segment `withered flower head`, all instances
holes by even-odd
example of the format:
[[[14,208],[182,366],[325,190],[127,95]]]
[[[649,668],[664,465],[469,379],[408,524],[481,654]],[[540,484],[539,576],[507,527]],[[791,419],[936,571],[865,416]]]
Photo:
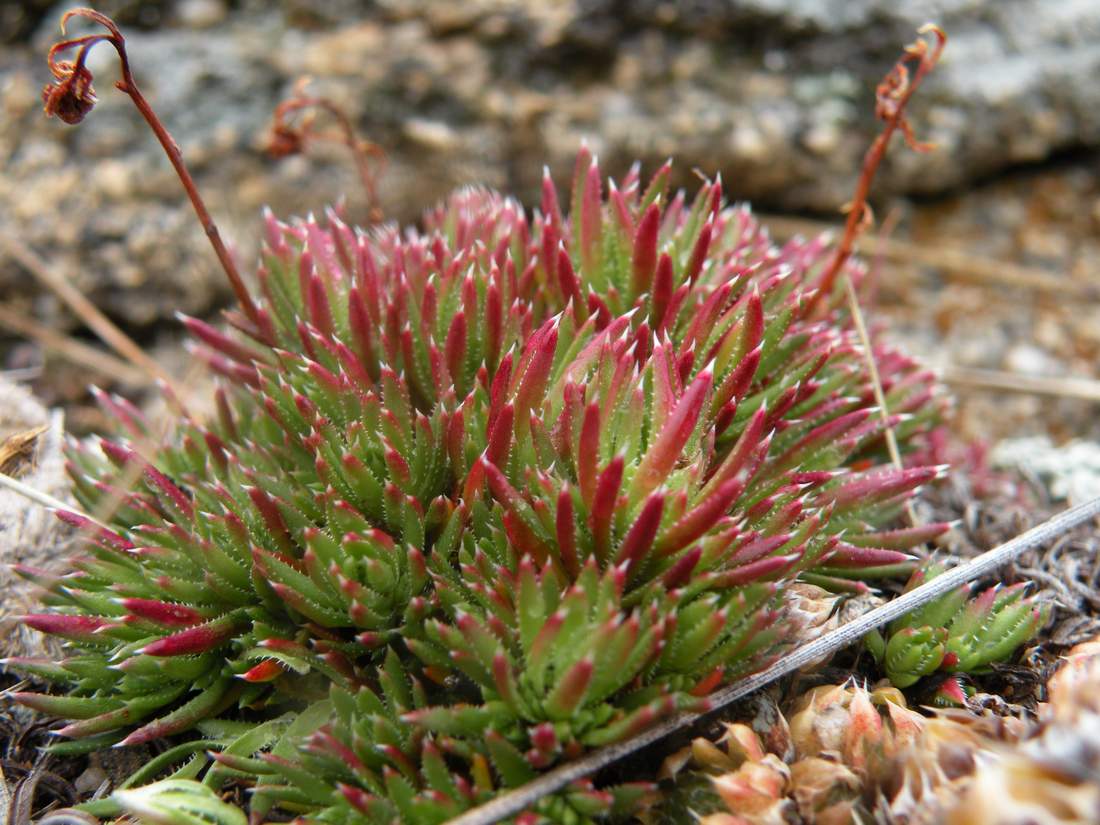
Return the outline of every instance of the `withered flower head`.
[[[103,26],[109,32],[86,35],[61,41],[52,46],[48,54],[48,65],[55,79],[43,88],[42,95],[46,116],[56,116],[71,126],[80,123],[98,102],[92,85],[93,75],[84,63],[91,48],[101,41],[109,42],[115,47],[123,61],[124,75],[128,75],[122,35],[113,21],[93,9],[78,8],[69,11],[62,17],[61,28],[64,34],[67,22],[74,16],[88,19]],[[57,60],[58,55],[72,49],[78,49],[76,58],[73,62]]]
[[[81,59],[74,63],[59,62],[52,65],[57,79],[44,87],[42,93],[45,113],[49,116],[56,116],[66,123],[72,125],[79,124],[93,108],[97,100],[92,84],[93,76]]]
[[[876,100],[875,113],[877,118],[888,123],[893,122],[902,132],[908,146],[915,151],[928,152],[934,145],[917,140],[905,112],[905,107],[923,78],[938,62],[946,42],[946,36],[938,26],[927,24],[919,30],[920,35],[931,34],[934,41],[930,47],[928,39],[920,38],[906,47],[904,55],[876,88]],[[916,64],[915,74],[911,77],[907,62],[913,60]]]
[[[279,159],[303,153],[309,140],[317,136],[314,130],[315,111],[307,111],[302,115],[303,110],[323,109],[340,110],[336,105],[326,99],[313,97],[307,94],[307,88],[312,80],[308,77],[301,77],[296,81],[289,97],[279,103],[274,111],[264,150],[272,159]]]
[[[76,17],[91,21],[107,31],[63,40],[53,45],[48,54],[48,64],[55,81],[42,89],[46,116],[56,115],[69,124],[79,124],[97,102],[92,86],[93,75],[85,64],[88,52],[100,42],[110,43],[119,58],[120,78],[115,84],[116,88],[128,96],[155,135],[179,176],[203,228],[237,296],[251,329],[256,330],[262,339],[267,340],[267,330],[202,198],[183,160],[178,146],[139,89],[131,73],[125,38],[115,22],[109,17],[91,8],[79,7],[66,12],[61,18],[61,30],[64,35],[69,20]],[[75,62],[57,60],[58,55],[73,49],[78,49]]]
[[[275,159],[279,159],[299,154],[304,150],[304,137],[301,130],[283,123],[275,123],[268,134],[264,150],[269,156]]]
[[[378,204],[377,179],[384,165],[385,155],[379,146],[368,140],[360,139],[349,115],[340,104],[326,97],[312,96],[306,92],[311,79],[304,77],[297,81],[291,95],[276,107],[264,149],[271,158],[278,159],[305,152],[307,142],[319,141],[341,143],[349,149],[355,161],[361,184],[367,197],[371,222],[381,220],[382,212]],[[325,112],[335,120],[338,128],[335,132],[318,130],[315,126],[316,112]]]

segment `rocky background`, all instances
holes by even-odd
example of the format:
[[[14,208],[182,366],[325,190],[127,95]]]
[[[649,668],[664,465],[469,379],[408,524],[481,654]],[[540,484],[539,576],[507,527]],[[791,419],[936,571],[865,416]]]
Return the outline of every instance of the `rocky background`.
[[[477,182],[505,189],[533,204],[544,163],[564,188],[577,146],[586,138],[609,174],[620,174],[637,158],[650,170],[674,155],[679,185],[695,187],[695,171],[722,175],[728,195],[758,209],[835,222],[852,189],[862,154],[876,133],[872,90],[920,24],[934,19],[951,38],[941,65],[918,93],[910,112],[919,136],[939,149],[918,155],[895,143],[875,185],[876,212],[889,228],[892,253],[871,262],[881,270],[872,314],[938,366],[995,369],[1044,378],[1096,376],[1100,362],[1100,83],[1100,5],[1093,0],[521,0],[279,0],[185,0],[154,2],[95,3],[123,24],[136,77],[183,149],[210,206],[243,263],[255,260],[262,204],[281,214],[316,212],[343,196],[352,219],[365,217],[365,200],[344,149],[317,144],[307,155],[273,161],[261,151],[272,112],[301,76],[313,77],[311,91],[339,101],[388,158],[380,196],[387,217],[408,221],[457,184]],[[66,4],[0,1],[0,252],[0,309],[82,342],[91,335],[13,253],[13,243],[29,248],[126,329],[178,376],[185,370],[174,312],[210,316],[229,302],[228,290],[170,168],[127,98],[110,89],[118,71],[110,47],[100,46],[90,59],[102,103],[80,128],[43,118],[39,93],[48,76],[44,57]],[[1039,431],[1063,438],[1100,433],[1094,402],[1038,395],[993,394],[960,383],[960,432],[990,436]],[[125,375],[74,365],[7,323],[1,367],[28,380],[47,404],[67,404],[70,429],[94,429],[104,423],[85,401],[88,381],[124,386]],[[793,229],[777,221],[776,236]]]

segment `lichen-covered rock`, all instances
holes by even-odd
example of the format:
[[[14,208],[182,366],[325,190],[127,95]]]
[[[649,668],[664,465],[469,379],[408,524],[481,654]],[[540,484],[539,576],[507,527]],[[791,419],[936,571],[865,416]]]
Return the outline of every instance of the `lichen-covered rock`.
[[[876,126],[864,113],[887,60],[882,51],[934,15],[953,41],[914,113],[942,151],[891,157],[879,178],[877,192],[943,192],[1015,164],[1100,142],[1100,98],[1092,79],[1100,69],[1100,13],[1095,3],[1024,0],[937,5],[917,0],[779,4],[770,0],[686,3],[521,3],[510,0],[383,2],[369,6],[288,0],[276,6],[194,1],[151,5],[137,23],[159,22],[159,28],[132,33],[129,44],[149,92],[187,154],[243,259],[252,260],[257,246],[248,219],[265,202],[279,212],[317,208],[347,192],[353,216],[363,200],[338,149],[273,165],[257,149],[272,110],[300,74],[314,75],[319,88],[347,105],[365,134],[384,146],[391,159],[381,190],[389,215],[407,220],[458,184],[475,181],[511,191],[528,204],[538,198],[538,166],[516,160],[547,159],[555,174],[565,174],[580,138],[587,136],[607,169],[620,174],[635,157],[654,164],[675,153],[681,162],[674,184],[696,185],[690,169],[721,170],[732,196],[799,210],[833,211],[849,197],[860,158]],[[227,297],[201,249],[205,239],[175,198],[171,172],[125,102],[104,94],[98,129],[62,138],[39,117],[40,51],[56,29],[48,18],[33,43],[1,54],[0,199],[9,206],[2,225],[48,254],[92,298],[134,327],[150,327],[179,309],[201,314]],[[10,292],[26,280],[15,266],[0,270],[0,290]]]

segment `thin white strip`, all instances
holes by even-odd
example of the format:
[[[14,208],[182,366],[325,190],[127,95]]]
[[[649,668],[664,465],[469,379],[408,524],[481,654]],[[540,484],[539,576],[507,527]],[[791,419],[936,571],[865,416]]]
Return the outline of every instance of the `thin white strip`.
[[[0,473],[0,486],[8,489],[36,503],[51,509],[71,512],[83,516],[101,527],[108,529],[105,524],[91,516],[83,513],[74,505],[68,504],[48,494],[34,488],[10,476]]]
[[[1045,522],[908,592],[801,647],[771,666],[715,693],[711,696],[712,712],[748,695],[762,687],[860,639],[868,632],[907,613],[971,580],[981,577],[1026,551],[1043,544],[1071,529],[1100,515],[1100,496],[1059,513]],[[629,755],[696,721],[702,714],[685,713],[676,716],[628,740],[598,749],[583,758],[565,764],[520,787],[505,793],[484,804],[450,820],[448,825],[490,825],[521,812],[542,798]]]

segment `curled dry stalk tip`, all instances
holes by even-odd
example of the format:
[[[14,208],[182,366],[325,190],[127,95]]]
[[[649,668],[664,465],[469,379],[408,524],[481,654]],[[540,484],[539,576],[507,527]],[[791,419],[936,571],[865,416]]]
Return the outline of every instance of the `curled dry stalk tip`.
[[[367,200],[369,221],[377,222],[383,219],[377,189],[377,180],[385,160],[385,154],[377,144],[359,137],[351,120],[344,108],[330,98],[306,94],[309,78],[302,78],[296,83],[292,95],[276,107],[267,139],[266,151],[273,159],[303,153],[308,142],[320,140],[341,143],[351,151]],[[314,127],[314,114],[317,109],[326,112],[336,120],[340,134],[317,131]],[[291,119],[296,113],[302,113],[295,122]]]
[[[86,65],[87,53],[100,42],[110,43],[120,59],[121,77],[115,87],[128,95],[156,136],[181,181],[196,213],[240,304],[252,327],[249,331],[259,340],[272,344],[270,322],[255,305],[224,242],[184,162],[179,148],[136,84],[132,75],[124,36],[111,18],[91,8],[76,8],[65,13],[61,19],[62,35],[71,17],[80,17],[101,25],[108,32],[90,34],[63,40],[53,45],[48,54],[48,64],[54,80],[45,86],[42,94],[45,113],[71,124],[81,123],[97,102],[92,84],[93,75]],[[57,59],[60,54],[77,48],[76,58],[71,62]]]
[[[108,34],[93,34],[64,40],[53,45],[49,51],[47,61],[55,80],[44,87],[42,94],[46,116],[56,116],[70,125],[79,124],[91,110],[97,101],[92,85],[93,75],[85,65],[88,51],[99,42],[111,42],[119,53],[123,66],[123,83],[129,74],[128,62],[125,55],[124,40],[118,28],[111,19],[91,9],[74,9],[63,15],[60,25],[62,33],[66,33],[67,21],[74,16],[86,17],[108,28]],[[57,60],[58,54],[78,48],[76,59],[72,62]]]
[[[881,132],[866,152],[853,198],[844,208],[847,216],[844,232],[833,257],[819,280],[817,290],[805,307],[805,315],[811,315],[822,299],[830,295],[837,278],[850,257],[857,237],[874,223],[867,199],[873,179],[883,159],[894,131],[900,130],[910,148],[921,153],[934,149],[934,144],[917,140],[906,113],[908,103],[927,75],[939,61],[947,41],[946,35],[939,26],[929,23],[918,29],[919,39],[905,47],[903,55],[876,87],[875,115],[884,124]],[[910,62],[915,63],[915,68],[910,71]]]

